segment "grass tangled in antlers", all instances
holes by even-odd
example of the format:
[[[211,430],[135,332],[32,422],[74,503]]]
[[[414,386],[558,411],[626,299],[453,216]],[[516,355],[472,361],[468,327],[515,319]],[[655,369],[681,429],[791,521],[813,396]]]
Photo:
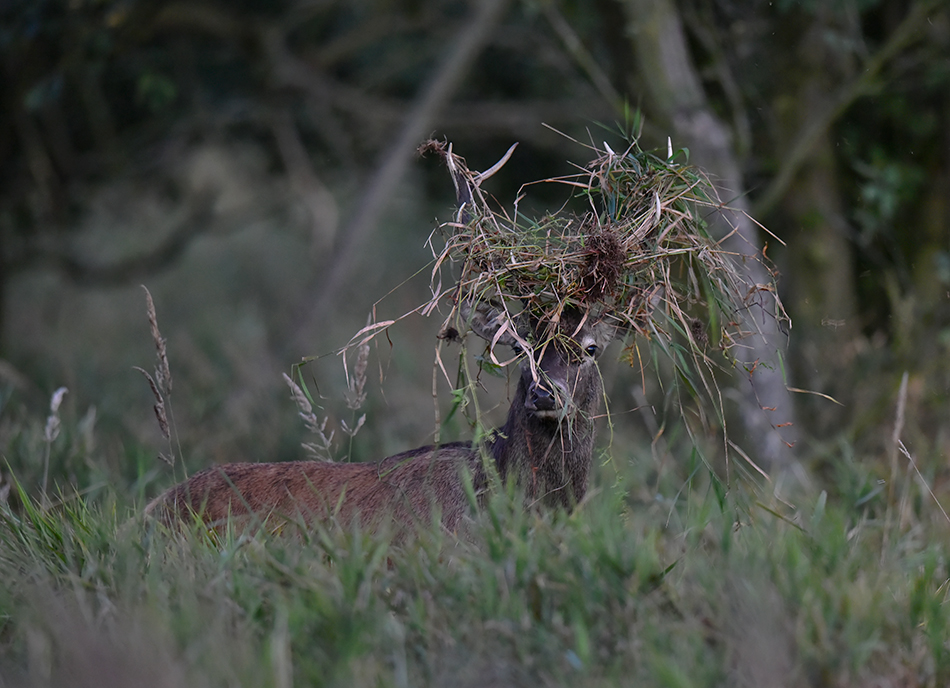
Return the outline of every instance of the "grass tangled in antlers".
[[[621,154],[593,149],[597,157],[577,174],[543,181],[570,185],[590,208],[581,214],[556,213],[532,221],[517,213],[494,208],[479,185],[505,163],[512,151],[486,173],[474,173],[446,142],[427,141],[419,152],[439,154],[452,173],[462,204],[455,221],[442,224],[445,242],[441,249],[434,249],[433,296],[429,311],[449,293],[457,302],[491,300],[504,304],[513,315],[525,309],[538,318],[556,321],[563,309],[570,306],[600,310],[641,335],[679,344],[708,363],[705,352],[710,344],[726,352],[749,332],[741,314],[753,302],[760,303],[763,290],[772,294],[776,317],[785,317],[772,285],[754,285],[730,253],[709,235],[703,216],[724,208],[705,174],[697,168],[642,151],[635,142]],[[460,275],[454,286],[442,289],[441,268],[454,263]],[[696,369],[679,356],[686,368]]]

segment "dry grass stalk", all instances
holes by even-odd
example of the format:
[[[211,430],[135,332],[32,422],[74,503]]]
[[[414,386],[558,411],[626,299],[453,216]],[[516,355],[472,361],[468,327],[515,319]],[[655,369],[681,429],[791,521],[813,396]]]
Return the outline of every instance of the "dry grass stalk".
[[[284,372],[283,377],[291,391],[291,397],[297,406],[299,415],[304,422],[308,430],[316,436],[317,442],[304,443],[301,445],[307,453],[317,460],[332,461],[332,454],[333,430],[326,434],[327,418],[320,421],[313,411],[313,407],[308,396],[300,386]]]
[[[47,489],[49,466],[52,444],[58,436],[61,428],[61,422],[59,410],[65,395],[68,391],[66,387],[60,387],[52,394],[50,405],[50,411],[44,431],[45,448],[44,457],[44,467],[42,483],[42,493],[45,504],[47,498]]]
[[[352,440],[363,426],[366,419],[366,414],[361,414],[357,419],[355,412],[361,408],[366,399],[365,384],[366,386],[370,346],[369,341],[364,341],[357,348],[357,355],[355,365],[351,376],[346,361],[346,352],[343,353],[344,370],[347,380],[346,404],[348,408],[354,412],[354,420],[349,424],[341,418],[340,424],[342,431]]]
[[[157,363],[155,370],[155,378],[162,393],[167,396],[172,390],[172,377],[167,357],[166,340],[162,337],[158,326],[156,310],[149,290],[143,285],[141,285],[146,295],[147,313],[152,337],[156,347]]]
[[[897,405],[895,413],[895,422],[891,437],[890,456],[890,479],[888,485],[888,500],[890,504],[894,501],[899,469],[898,454],[905,421],[905,416],[908,388],[909,374],[906,370],[902,376],[898,394]]]
[[[370,348],[369,342],[367,341],[358,346],[356,362],[351,376],[347,368],[344,353],[344,366],[347,382],[346,404],[349,409],[354,411],[361,408],[366,399],[365,385],[367,380],[367,372]]]
[[[59,410],[63,399],[66,393],[68,393],[68,389],[64,387],[59,387],[53,394],[51,398],[50,411],[44,431],[44,438],[47,443],[51,443],[58,437],[61,424]]]
[[[141,373],[147,380],[156,402],[153,407],[162,435],[166,440],[170,440],[170,430],[165,408],[165,404],[164,399],[154,378],[147,371],[142,368],[134,365],[133,369]]]
[[[156,365],[154,369],[154,376],[140,367],[133,367],[147,379],[155,401],[153,408],[162,436],[168,443],[168,453],[159,453],[158,458],[170,466],[174,466],[176,453],[173,447],[174,419],[171,407],[170,395],[173,387],[173,381],[167,355],[166,340],[162,337],[158,324],[157,315],[153,300],[148,289],[142,284],[146,297],[146,309],[152,338],[156,348]]]

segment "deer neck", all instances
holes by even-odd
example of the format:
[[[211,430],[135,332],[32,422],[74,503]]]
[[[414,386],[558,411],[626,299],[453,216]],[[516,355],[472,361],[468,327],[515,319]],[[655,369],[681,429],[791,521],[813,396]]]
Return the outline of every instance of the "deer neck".
[[[581,390],[572,412],[562,419],[540,418],[526,408],[527,385],[522,377],[511,405],[506,423],[493,441],[492,452],[499,472],[503,480],[514,479],[525,494],[528,503],[541,502],[570,509],[580,501],[586,493],[595,437],[594,417],[598,410],[602,389],[598,378],[591,389]]]

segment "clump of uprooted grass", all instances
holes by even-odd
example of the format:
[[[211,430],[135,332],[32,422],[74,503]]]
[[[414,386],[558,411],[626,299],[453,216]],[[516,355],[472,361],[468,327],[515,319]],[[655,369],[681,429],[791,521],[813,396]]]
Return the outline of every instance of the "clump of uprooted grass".
[[[736,261],[708,232],[705,217],[724,208],[707,176],[699,168],[641,150],[635,141],[622,153],[591,148],[597,157],[574,175],[538,181],[568,185],[590,206],[583,214],[560,212],[532,220],[519,214],[517,204],[511,211],[494,207],[480,186],[488,174],[471,172],[449,144],[430,140],[422,149],[436,152],[444,159],[460,192],[461,207],[455,222],[443,223],[445,244],[435,252],[433,303],[451,292],[456,302],[503,301],[515,313],[525,309],[543,319],[556,320],[565,307],[600,308],[640,335],[682,336],[696,352],[704,352],[710,343],[721,350],[729,350],[746,334],[738,314],[759,298],[761,290],[773,291],[774,285],[755,285]],[[441,269],[450,264],[459,266],[458,285],[442,289]],[[779,302],[775,301],[780,317],[785,317]],[[702,329],[695,321],[702,317]]]
[[[435,258],[431,302],[421,310],[427,313],[448,299],[454,304],[443,331],[451,335],[461,304],[488,301],[503,304],[512,315],[524,311],[544,322],[557,322],[564,309],[574,307],[604,314],[635,335],[624,356],[631,365],[643,364],[637,342],[646,339],[668,355],[675,371],[674,382],[684,383],[690,396],[706,398],[697,408],[703,423],[706,409],[712,409],[721,423],[721,399],[713,373],[717,366],[734,364],[733,349],[755,329],[755,320],[745,316],[751,307],[768,307],[779,321],[787,319],[773,284],[756,284],[741,261],[756,260],[767,263],[764,254],[736,256],[709,234],[706,218],[726,209],[705,174],[670,151],[666,158],[641,150],[635,140],[622,153],[590,147],[595,159],[572,175],[542,181],[568,186],[587,208],[579,212],[559,211],[533,220],[519,213],[518,200],[511,209],[502,208],[481,189],[481,183],[505,163],[513,148],[496,166],[484,173],[472,172],[447,142],[429,141],[419,150],[439,155],[448,167],[458,192],[459,210],[454,221],[444,223],[431,239]],[[442,279],[446,269],[458,274],[456,279]]]

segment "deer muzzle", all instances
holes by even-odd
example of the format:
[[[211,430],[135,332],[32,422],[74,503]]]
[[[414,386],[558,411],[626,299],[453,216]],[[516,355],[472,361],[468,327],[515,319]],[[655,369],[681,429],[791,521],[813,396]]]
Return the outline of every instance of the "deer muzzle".
[[[528,386],[525,404],[526,409],[539,418],[559,418],[563,415],[565,395],[555,388],[554,384],[550,382],[531,381]]]

